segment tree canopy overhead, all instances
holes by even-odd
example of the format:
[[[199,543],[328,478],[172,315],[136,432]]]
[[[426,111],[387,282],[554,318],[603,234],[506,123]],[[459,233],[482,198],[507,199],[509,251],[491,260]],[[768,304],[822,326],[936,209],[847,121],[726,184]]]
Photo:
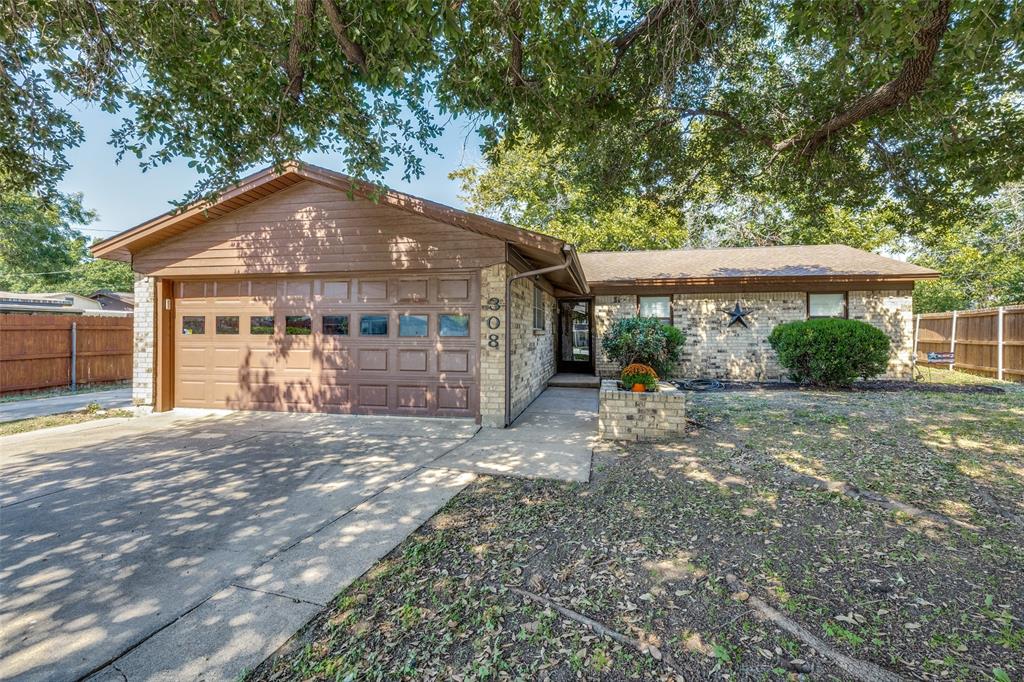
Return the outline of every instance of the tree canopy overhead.
[[[573,157],[579,182],[613,198],[624,192],[663,205],[696,192],[724,199],[736,193],[781,197],[794,215],[812,215],[833,206],[856,211],[890,199],[919,217],[957,211],[1024,173],[1024,5],[1013,0],[660,0],[183,0],[179,2],[10,0],[0,30],[0,173],[24,189],[52,191],[66,168],[65,151],[81,140],[81,131],[62,106],[68,98],[92,101],[125,115],[111,139],[117,150],[147,166],[188,157],[203,177],[188,199],[219,190],[251,165],[277,162],[314,150],[340,153],[349,172],[375,181],[394,160],[416,176],[442,124],[431,111],[477,117],[492,161],[524,138]]]

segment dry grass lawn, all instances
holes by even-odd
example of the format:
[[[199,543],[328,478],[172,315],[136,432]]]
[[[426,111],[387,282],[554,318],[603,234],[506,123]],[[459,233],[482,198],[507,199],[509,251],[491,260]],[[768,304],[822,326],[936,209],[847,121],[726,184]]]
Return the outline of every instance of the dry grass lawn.
[[[975,393],[748,391],[697,394],[691,404],[694,431],[680,442],[612,448],[595,456],[593,481],[587,485],[485,478],[472,485],[345,592],[298,637],[290,653],[258,669],[255,679],[523,679],[854,679],[835,659],[840,654],[908,679],[1024,680],[1024,392]],[[754,605],[761,600],[820,641],[818,646],[759,617]],[[641,646],[597,634],[544,600],[591,619]],[[725,579],[731,573],[745,584],[739,591]],[[539,602],[511,588],[539,596]]]

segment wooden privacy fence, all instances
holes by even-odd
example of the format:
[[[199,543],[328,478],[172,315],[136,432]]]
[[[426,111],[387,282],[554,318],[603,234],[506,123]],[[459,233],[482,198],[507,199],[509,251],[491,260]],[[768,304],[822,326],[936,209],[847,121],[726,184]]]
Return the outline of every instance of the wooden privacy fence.
[[[1010,381],[1024,382],[1024,304],[1003,307],[917,315],[915,322],[915,356],[919,365],[942,366],[984,376]],[[928,362],[928,353],[953,353],[953,361]]]
[[[0,315],[0,393],[70,385],[117,381],[132,378],[133,321],[131,317],[72,316],[62,315]]]

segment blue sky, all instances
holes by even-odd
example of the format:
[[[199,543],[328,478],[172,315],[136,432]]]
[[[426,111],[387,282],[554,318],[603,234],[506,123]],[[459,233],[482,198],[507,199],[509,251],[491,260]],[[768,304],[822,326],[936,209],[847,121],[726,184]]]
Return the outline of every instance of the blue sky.
[[[120,116],[108,114],[94,107],[81,107],[74,114],[85,129],[86,141],[67,155],[72,165],[61,185],[62,192],[82,192],[85,205],[98,213],[98,220],[89,226],[81,226],[81,231],[93,237],[107,237],[169,210],[171,200],[180,198],[197,180],[196,172],[187,166],[187,159],[181,159],[156,169],[142,173],[134,157],[115,164],[115,149],[108,144],[111,130],[119,125]],[[466,120],[449,122],[437,144],[440,153],[424,159],[425,175],[410,182],[403,182],[400,163],[383,180],[392,188],[460,208],[464,205],[458,198],[459,184],[447,177],[451,171],[480,161],[479,139]],[[328,155],[309,154],[302,157],[305,161],[343,172],[343,159]]]

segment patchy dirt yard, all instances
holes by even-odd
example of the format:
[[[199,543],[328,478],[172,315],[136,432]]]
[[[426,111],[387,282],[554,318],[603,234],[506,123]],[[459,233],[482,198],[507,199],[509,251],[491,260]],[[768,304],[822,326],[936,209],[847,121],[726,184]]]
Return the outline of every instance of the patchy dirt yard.
[[[837,393],[751,390],[695,394],[689,408],[695,430],[681,442],[614,448],[596,455],[592,483],[577,485],[484,478],[466,490],[343,594],[297,638],[291,652],[256,671],[255,679],[551,679],[915,679],[1024,680],[1024,393]],[[580,621],[596,620],[600,634]]]

